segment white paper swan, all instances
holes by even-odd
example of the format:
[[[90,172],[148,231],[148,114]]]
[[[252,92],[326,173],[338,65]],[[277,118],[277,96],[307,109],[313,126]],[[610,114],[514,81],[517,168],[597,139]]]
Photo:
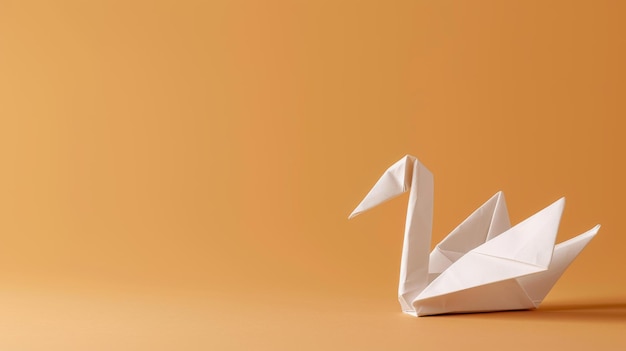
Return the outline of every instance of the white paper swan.
[[[398,295],[403,312],[415,316],[440,314],[529,309],[537,308],[547,294],[569,265],[599,230],[599,224],[588,231],[558,245],[554,245],[565,200],[562,198],[511,228],[503,192],[498,192],[461,223],[430,252],[433,205],[433,174],[413,156],[407,155],[390,167],[382,176],[348,218],[353,217],[407,191],[409,195],[403,244]]]

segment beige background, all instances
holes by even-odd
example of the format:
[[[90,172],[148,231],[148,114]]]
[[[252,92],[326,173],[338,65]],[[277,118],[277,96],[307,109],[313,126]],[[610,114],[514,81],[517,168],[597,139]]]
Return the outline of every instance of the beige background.
[[[78,1],[0,1],[0,311],[0,350],[60,350],[411,349],[442,346],[520,349],[548,346],[575,349],[618,349],[626,347],[623,330],[626,320],[624,185],[626,58],[626,7],[621,1]],[[602,230],[555,287],[539,311],[414,318],[401,315],[396,295],[405,199],[399,199],[348,223],[346,218],[384,169],[408,152],[417,156],[436,174],[434,244],[498,189],[505,192],[514,224],[564,195],[568,199],[558,238],[560,242],[601,223]]]

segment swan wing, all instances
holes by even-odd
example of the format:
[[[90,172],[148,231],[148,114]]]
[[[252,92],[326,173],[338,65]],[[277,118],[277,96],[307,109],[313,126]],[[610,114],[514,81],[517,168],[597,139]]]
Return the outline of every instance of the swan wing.
[[[417,296],[413,303],[436,297],[524,276],[547,270],[551,261],[557,232],[564,205],[564,197],[505,232],[472,250],[459,259],[443,272]],[[468,299],[467,303],[471,305],[472,301]]]
[[[434,274],[442,273],[453,263],[468,252],[489,240],[508,230],[511,227],[505,200],[504,195],[501,191],[494,195],[471,214],[435,247],[430,255],[429,273]]]

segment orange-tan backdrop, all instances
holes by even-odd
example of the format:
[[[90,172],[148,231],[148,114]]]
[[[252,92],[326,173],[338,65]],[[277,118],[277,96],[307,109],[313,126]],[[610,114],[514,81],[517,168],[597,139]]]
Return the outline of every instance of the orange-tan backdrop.
[[[1,349],[108,349],[125,346],[131,349],[187,349],[264,347],[275,349],[346,347],[413,347],[384,328],[422,335],[421,326],[399,314],[395,296],[406,197],[349,222],[347,216],[386,168],[406,153],[416,155],[435,175],[434,244],[497,190],[504,190],[514,224],[564,195],[568,199],[558,239],[562,241],[601,223],[602,229],[554,289],[548,300],[555,304],[571,301],[604,308],[623,308],[601,323],[624,322],[626,225],[624,213],[625,186],[626,8],[621,1],[216,1],[0,1],[0,306],[8,311],[0,320],[9,331],[0,337]],[[372,322],[364,326],[341,313],[347,309]],[[448,333],[443,318],[430,318],[442,328],[434,333]],[[387,323],[368,315],[368,309],[393,320]],[[618,335],[600,335],[606,343]]]

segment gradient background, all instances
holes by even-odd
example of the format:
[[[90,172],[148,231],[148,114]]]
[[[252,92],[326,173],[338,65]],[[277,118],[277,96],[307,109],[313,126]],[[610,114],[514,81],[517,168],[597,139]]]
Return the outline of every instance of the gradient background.
[[[1,350],[228,350],[413,349],[444,346],[519,349],[541,346],[575,349],[616,349],[626,347],[625,199],[626,103],[626,5],[618,1],[11,1],[0,0],[0,344]],[[415,154],[435,174],[434,244],[497,190],[504,190],[514,224],[564,195],[568,198],[558,242],[602,223],[601,232],[572,265],[538,311],[413,318],[401,314],[396,294],[406,196],[349,222],[347,216],[388,166],[407,153]]]

